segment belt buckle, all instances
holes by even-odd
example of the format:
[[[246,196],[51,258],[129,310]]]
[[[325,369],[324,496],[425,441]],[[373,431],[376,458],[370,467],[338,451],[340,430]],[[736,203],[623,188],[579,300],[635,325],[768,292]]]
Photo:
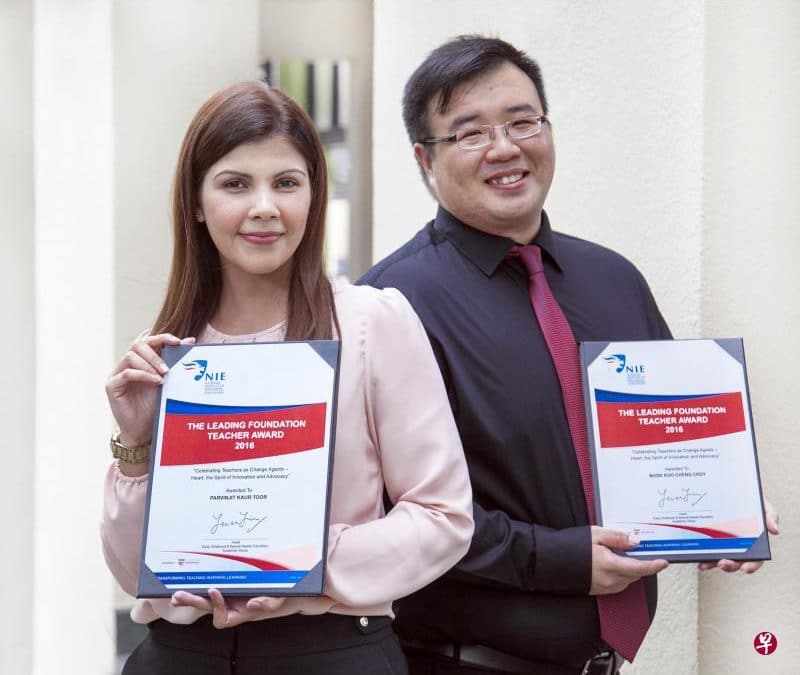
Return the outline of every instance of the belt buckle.
[[[612,651],[598,654],[588,660],[581,671],[581,675],[615,675],[617,672],[617,661],[615,653]],[[602,666],[604,670],[595,670],[592,664]]]

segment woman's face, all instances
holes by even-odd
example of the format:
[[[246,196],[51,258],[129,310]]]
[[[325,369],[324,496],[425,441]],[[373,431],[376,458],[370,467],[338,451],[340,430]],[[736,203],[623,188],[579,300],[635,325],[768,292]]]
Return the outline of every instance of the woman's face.
[[[204,223],[219,253],[225,279],[245,275],[272,276],[288,279],[292,257],[304,235],[311,199],[311,188],[308,168],[303,157],[288,139],[275,135],[239,145],[212,165],[204,176],[200,190],[198,220]]]

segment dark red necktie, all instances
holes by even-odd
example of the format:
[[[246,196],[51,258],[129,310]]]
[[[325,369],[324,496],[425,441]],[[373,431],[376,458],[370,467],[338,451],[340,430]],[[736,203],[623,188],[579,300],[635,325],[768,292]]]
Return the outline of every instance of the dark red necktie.
[[[534,311],[546,342],[559,379],[566,414],[583,486],[590,523],[595,524],[595,513],[586,421],[578,351],[575,339],[567,320],[551,292],[543,271],[541,249],[537,246],[515,246],[508,255],[520,257],[529,275],[529,294]],[[602,638],[628,661],[632,661],[642,642],[649,626],[649,615],[642,581],[638,580],[619,593],[596,596]]]

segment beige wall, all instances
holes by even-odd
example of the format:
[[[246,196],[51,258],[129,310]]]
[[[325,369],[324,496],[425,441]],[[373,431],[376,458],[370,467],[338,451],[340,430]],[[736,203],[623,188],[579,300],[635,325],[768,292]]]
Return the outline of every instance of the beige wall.
[[[800,652],[800,621],[796,602],[800,595],[800,585],[795,568],[800,555],[798,516],[800,465],[797,459],[796,403],[800,398],[800,353],[795,345],[800,325],[800,267],[796,258],[800,247],[800,131],[796,112],[800,106],[800,46],[800,5],[792,0],[707,4],[706,86],[702,303],[702,331],[710,335],[742,335],[745,341],[764,492],[783,512],[782,536],[772,539],[773,562],[753,578],[732,578],[721,575],[704,575],[700,587],[700,664],[702,673],[795,673]],[[767,630],[777,634],[779,647],[772,657],[758,656],[750,646],[755,633]]]
[[[3,261],[0,265],[0,305],[3,317],[0,333],[0,351],[3,355],[4,386],[0,387],[0,426],[3,430],[2,451],[5,466],[3,487],[0,491],[0,513],[15,515],[6,521],[4,554],[0,556],[0,578],[14,581],[6,585],[6,602],[13,611],[0,612],[0,673],[29,673],[31,668],[32,646],[33,540],[30,535],[34,521],[33,471],[34,467],[34,287],[33,264],[34,212],[33,169],[33,11],[28,0],[7,0],[0,4],[0,89],[3,93],[0,113],[0,201],[3,205]],[[13,542],[14,554],[8,551]]]
[[[744,335],[765,488],[784,513],[785,533],[773,542],[775,561],[753,578],[714,572],[700,576],[692,565],[675,565],[662,576],[658,616],[635,667],[626,667],[626,673],[701,675],[792,672],[787,666],[800,657],[797,612],[798,583],[788,569],[797,555],[791,522],[798,512],[791,406],[798,397],[798,357],[789,342],[800,328],[799,306],[793,296],[800,278],[792,257],[797,248],[798,131],[794,118],[798,103],[798,4],[790,0],[732,3],[716,0],[594,1],[510,0],[501,7],[478,0],[409,1],[379,0],[375,3],[374,256],[379,259],[407,239],[434,215],[434,205],[420,181],[402,125],[399,102],[405,80],[422,58],[440,42],[463,31],[498,35],[529,51],[543,67],[557,147],[556,176],[547,207],[556,228],[609,245],[632,259],[646,276],[676,337]],[[758,657],[751,646],[754,634],[765,629],[776,632],[781,645],[775,657]]]

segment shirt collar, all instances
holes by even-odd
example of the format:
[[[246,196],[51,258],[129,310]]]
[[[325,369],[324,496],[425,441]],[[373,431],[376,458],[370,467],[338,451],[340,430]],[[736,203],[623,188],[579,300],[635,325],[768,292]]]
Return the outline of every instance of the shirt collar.
[[[487,276],[492,276],[516,242],[508,238],[490,234],[467,225],[440,206],[434,224],[434,229],[437,235],[451,242],[462,255],[472,262]],[[540,247],[554,263],[559,270],[563,272],[563,262],[559,256],[558,247],[546,213],[542,210],[541,225],[538,233],[531,243]]]

